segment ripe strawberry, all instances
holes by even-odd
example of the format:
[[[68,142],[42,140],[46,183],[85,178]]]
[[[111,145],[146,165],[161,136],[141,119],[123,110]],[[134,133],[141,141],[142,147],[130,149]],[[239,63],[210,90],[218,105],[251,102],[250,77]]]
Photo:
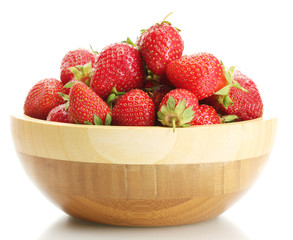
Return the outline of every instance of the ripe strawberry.
[[[83,83],[79,82],[74,83],[70,90],[69,99],[68,111],[70,122],[75,123],[80,123],[100,125],[104,124],[109,125],[110,123],[110,116],[111,112],[107,104],[90,88]]]
[[[173,89],[173,88],[167,85],[148,85],[148,88],[147,86],[146,90],[153,101],[154,103],[155,108],[155,112],[157,112],[159,108],[159,106],[164,96]]]
[[[66,109],[65,111],[66,105],[65,103],[64,103],[52,109],[49,113],[46,120],[51,121],[59,122],[70,123],[68,111]]]
[[[73,67],[81,65],[84,65],[90,62],[93,66],[96,60],[96,57],[94,53],[89,51],[90,50],[82,49],[76,49],[78,50],[68,51],[61,61],[60,72],[61,70],[60,77],[61,80],[64,85],[75,77],[71,70],[67,69],[70,67]]]
[[[207,53],[199,53],[189,56],[183,56],[179,59],[172,62],[168,64],[166,72],[169,79],[173,85],[177,88],[183,88],[188,90],[195,94],[199,100],[211,96],[215,92],[219,90],[224,87],[227,83],[226,79],[224,75],[223,68],[221,64],[217,58],[211,54]]]
[[[155,114],[154,104],[151,98],[143,91],[139,89],[134,89],[119,97],[116,103],[113,108],[112,113],[112,125],[129,126],[154,126]]]
[[[199,105],[199,107],[197,111],[196,110],[194,118],[192,121],[192,125],[206,125],[217,124],[221,123],[220,118],[216,111],[213,107],[207,105],[201,104],[203,105]]]
[[[65,93],[66,90],[63,88],[63,84],[59,80],[52,78],[48,78],[40,81],[33,86],[30,90],[26,98],[24,105],[24,113],[29,116],[40,119],[46,119],[49,112],[55,107],[65,102],[57,92]]]
[[[193,125],[194,114],[198,109],[198,100],[196,96],[188,90],[184,89],[174,89],[165,95],[160,104],[158,114],[159,121],[165,126],[173,127],[173,131],[175,131],[175,127],[184,127],[188,126]]]
[[[233,87],[227,88],[226,94],[225,91],[217,92],[217,94],[223,94],[221,95],[214,95],[208,98],[203,100],[203,102],[212,106],[217,110],[217,112],[223,115],[231,115],[229,114],[237,115],[239,121],[254,119],[262,116],[263,112],[263,105],[261,97],[259,92],[253,80],[249,78],[236,69],[233,73],[233,81],[235,81],[245,89],[246,91],[237,87]],[[225,99],[228,95],[228,101]]]
[[[184,43],[179,33],[179,30],[173,27],[169,22],[165,21],[166,17],[162,22],[156,24],[146,30],[142,30],[142,33],[137,41],[137,45],[145,62],[147,66],[154,74],[159,75],[164,75],[166,70],[167,64],[181,57],[184,47]]]
[[[115,43],[117,44],[112,44],[103,49],[100,53],[97,60],[95,73],[93,74],[90,87],[103,99],[107,98],[114,86],[116,86],[117,91],[122,92],[126,92],[136,88],[141,88],[144,83],[145,77],[142,60],[138,50],[133,46],[129,44],[125,43]]]

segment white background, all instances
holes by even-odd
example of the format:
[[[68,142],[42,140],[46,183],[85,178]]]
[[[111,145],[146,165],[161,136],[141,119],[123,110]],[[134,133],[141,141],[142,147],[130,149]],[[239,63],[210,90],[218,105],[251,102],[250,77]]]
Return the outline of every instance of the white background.
[[[1,40],[0,48],[1,68],[0,105],[1,119],[0,216],[0,239],[72,239],[206,239],[293,239],[292,227],[293,201],[292,194],[293,186],[292,128],[293,48],[292,26],[293,22],[292,6],[290,0],[266,1],[251,0],[241,1],[183,1],[161,1],[157,0],[139,1],[61,1],[1,1]],[[175,12],[167,19],[182,30],[181,34],[185,43],[185,55],[203,51],[211,52],[227,65],[235,65],[256,82],[262,95],[267,118],[277,116],[279,120],[278,131],[274,149],[269,161],[256,184],[237,204],[216,219],[201,223],[175,227],[151,228],[132,228],[107,226],[79,221],[69,217],[49,202],[30,181],[26,176],[15,153],[10,135],[9,116],[16,111],[21,112],[25,96],[34,83],[44,78],[51,77],[59,78],[60,61],[67,51],[79,48],[89,48],[89,44],[98,51],[108,44],[124,40],[129,36],[135,41],[141,30],[161,20],[171,11]]]

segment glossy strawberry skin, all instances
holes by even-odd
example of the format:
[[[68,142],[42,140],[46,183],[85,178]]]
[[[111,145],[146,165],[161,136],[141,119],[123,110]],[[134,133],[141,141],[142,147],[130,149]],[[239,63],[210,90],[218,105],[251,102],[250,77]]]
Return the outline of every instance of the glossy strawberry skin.
[[[65,109],[66,104],[62,104],[52,109],[49,113],[46,120],[48,121],[61,122],[66,123],[70,123],[68,111],[66,110]]]
[[[162,75],[166,72],[166,68],[169,63],[181,57],[184,47],[184,43],[177,29],[170,24],[166,22],[162,22],[154,25],[141,34],[137,42],[137,45],[145,62],[148,67],[154,74],[158,75]]]
[[[61,80],[64,85],[68,82],[74,78],[74,76],[72,72],[67,68],[72,67],[74,67],[79,65],[83,65],[87,63],[92,63],[93,66],[95,64],[96,58],[95,54],[85,49],[76,49],[78,50],[68,51],[61,61],[60,72],[61,70],[60,77]]]
[[[115,85],[118,92],[126,92],[136,88],[141,88],[143,85],[145,80],[145,76],[141,57],[138,51],[135,47],[125,43],[115,43],[117,44],[112,44],[104,48],[100,53],[98,57],[96,65],[96,69],[92,77],[91,83],[91,87],[101,98],[106,99],[111,92],[111,91]]]
[[[71,88],[69,96],[69,104],[68,111],[70,122],[75,123],[81,123],[90,122],[94,125],[94,114],[101,118],[104,125],[107,113],[112,114],[107,104],[90,88],[83,83],[77,81]]]
[[[32,117],[45,120],[49,112],[55,107],[65,102],[62,97],[57,92],[65,93],[65,89],[63,88],[63,84],[59,80],[52,78],[48,78],[40,81],[33,86],[30,90],[26,98],[24,105],[24,113],[29,116]]]
[[[206,105],[202,104],[203,105],[199,105],[199,107],[197,111],[195,113],[194,118],[191,123],[191,125],[206,125],[219,124],[221,123],[220,118],[217,113],[215,109],[211,106]]]
[[[143,91],[139,89],[134,89],[119,97],[112,111],[112,124],[122,126],[153,126],[155,119],[155,109],[154,104],[151,98]]]
[[[224,87],[227,83],[224,75],[223,68],[220,62],[216,57],[209,53],[200,53],[188,56],[183,56],[179,59],[172,62],[168,64],[166,72],[168,78],[171,82],[176,88],[183,88],[188,90],[195,94],[199,100],[211,96],[215,92],[219,90]]]
[[[165,95],[161,102],[159,108],[159,112],[162,106],[163,105],[167,105],[167,102],[170,96],[171,96],[174,98],[175,102],[175,106],[184,99],[186,100],[186,105],[185,109],[191,106],[192,106],[192,110],[196,112],[199,106],[197,97],[192,93],[189,91],[185,89],[173,89]]]
[[[238,121],[250,120],[261,117],[263,113],[263,103],[259,92],[256,85],[253,80],[249,78],[236,69],[233,74],[233,79],[239,83],[242,87],[248,91],[248,93],[240,89],[233,87],[229,90],[229,95],[234,105],[230,105],[226,110],[221,103],[221,97],[214,95],[208,98],[203,100],[203,102],[212,106],[222,115],[238,115]]]

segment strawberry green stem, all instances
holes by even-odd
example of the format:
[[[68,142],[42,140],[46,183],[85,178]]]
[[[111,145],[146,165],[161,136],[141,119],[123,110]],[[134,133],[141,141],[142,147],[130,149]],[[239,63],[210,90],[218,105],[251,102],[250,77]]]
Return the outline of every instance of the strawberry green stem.
[[[162,20],[164,21],[172,14],[174,13],[172,12],[170,12],[170,13],[166,15],[166,17]]]
[[[185,127],[189,126],[191,121],[193,120],[195,112],[192,109],[192,105],[187,108],[186,107],[186,99],[184,99],[178,103],[176,106],[174,98],[171,96],[169,96],[166,106],[165,104],[161,106],[160,111],[158,111],[157,116],[158,114],[158,119],[162,124],[163,126],[172,127],[173,127],[173,132],[175,132],[175,128],[178,127]]]
[[[175,132],[176,124],[176,118],[174,116],[172,119],[173,132]]]
[[[106,102],[109,107],[111,111],[113,107],[113,104],[118,97],[119,96],[123,95],[127,92],[118,92],[116,88],[116,84],[112,89],[110,95],[108,97]]]
[[[84,65],[79,65],[74,67],[70,67],[68,68],[74,75],[74,77],[76,80],[84,82],[87,86],[90,86],[90,82],[92,75],[92,68],[91,63],[88,63]]]
[[[228,84],[221,89],[214,93],[215,95],[219,95],[219,97],[218,101],[227,109],[231,104],[232,107],[233,103],[233,102],[229,95],[230,89],[233,87],[237,88],[245,92],[249,92],[244,88],[238,83],[238,82],[233,79],[233,73],[235,69],[235,66],[231,66],[229,69],[226,68],[222,62],[221,62],[223,66],[224,74]]]

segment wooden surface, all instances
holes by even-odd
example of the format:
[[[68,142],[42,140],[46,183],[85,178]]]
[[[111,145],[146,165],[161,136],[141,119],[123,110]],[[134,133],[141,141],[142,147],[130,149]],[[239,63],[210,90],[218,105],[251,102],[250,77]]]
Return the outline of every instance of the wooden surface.
[[[216,126],[200,127],[177,129],[174,135],[171,129],[156,127],[137,128],[121,127],[97,127],[50,123],[23,117],[11,117],[11,127],[16,149],[26,172],[32,180],[53,202],[67,213],[72,216],[96,222],[115,225],[134,226],[162,226],[186,224],[206,220],[217,216],[227,209],[241,197],[251,186],[257,178],[269,156],[274,140],[276,128],[276,119],[266,120],[259,120]],[[105,137],[103,148],[98,146]],[[134,145],[134,136],[136,140],[136,149]],[[131,148],[135,153],[128,153]],[[210,145],[208,140],[213,141]]]
[[[126,164],[174,164],[212,162],[221,162],[252,158],[270,153],[272,148],[275,135],[277,119],[263,120],[259,119],[250,121],[209,126],[201,126],[176,129],[175,134],[171,128],[161,127],[128,127],[106,126],[94,126],[58,123],[39,120],[24,116],[13,116],[11,119],[11,126],[16,150],[26,154],[40,157],[73,161]]]

